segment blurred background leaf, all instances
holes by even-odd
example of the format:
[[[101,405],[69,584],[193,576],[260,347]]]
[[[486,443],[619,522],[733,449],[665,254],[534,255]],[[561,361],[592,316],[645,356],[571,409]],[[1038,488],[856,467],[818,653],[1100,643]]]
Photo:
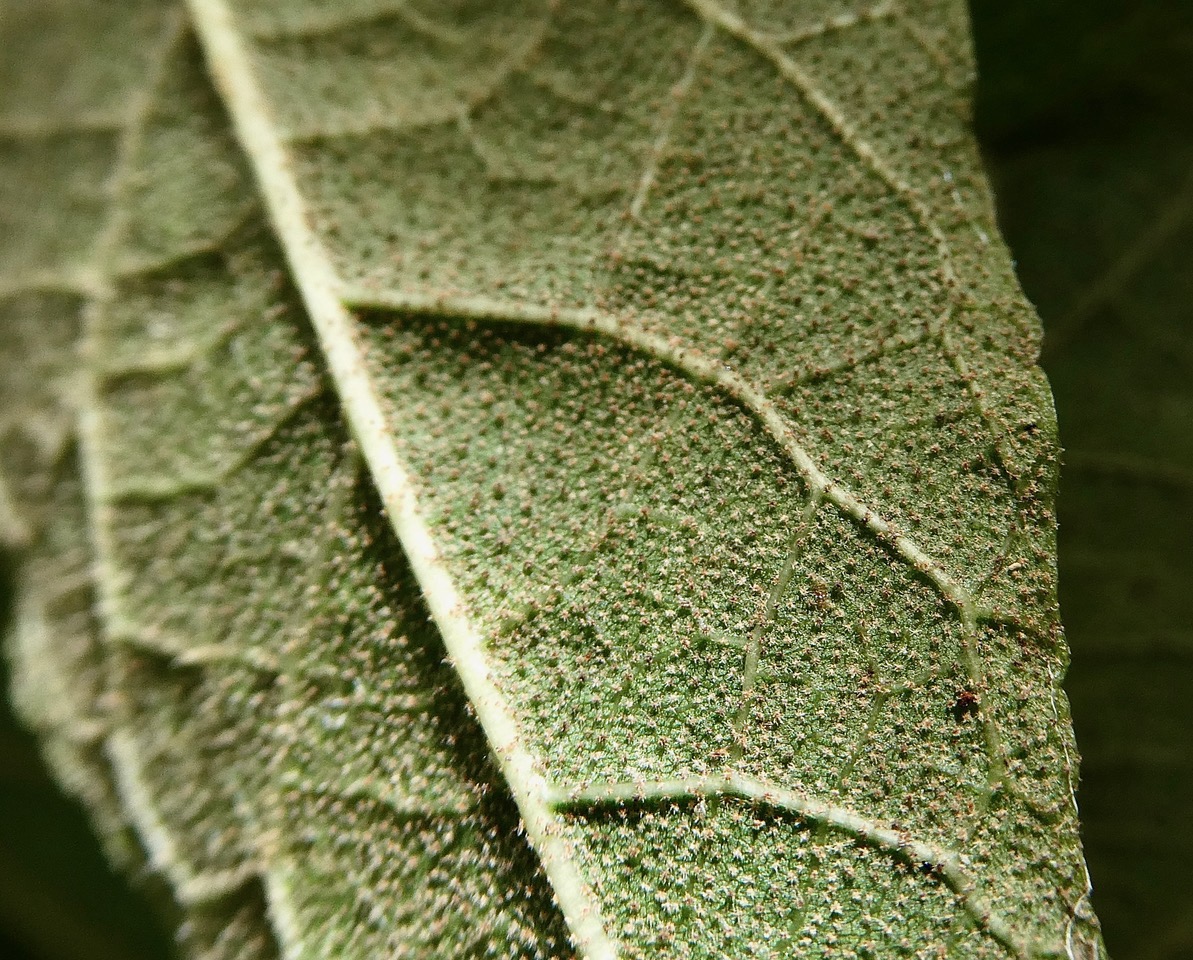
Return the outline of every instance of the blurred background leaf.
[[[4,698],[0,698],[0,956],[6,960],[155,960],[170,957],[170,940],[147,901],[135,892],[109,866],[81,808],[61,793],[44,767],[32,735],[19,726]],[[11,611],[13,572],[10,558],[0,556],[0,635],[7,626]],[[7,664],[0,658],[0,684],[8,691]]]
[[[1193,3],[1175,0],[971,0],[978,60],[977,117],[1005,233],[1017,258],[1021,281],[1045,320],[1045,365],[1054,385],[1067,457],[1061,501],[1061,602],[1074,657],[1068,684],[1084,760],[1081,799],[1088,854],[1109,949],[1118,960],[1155,960],[1193,956],[1193,735],[1193,630],[1187,597],[1193,581],[1193,203]],[[0,701],[0,956],[17,960],[148,960],[169,956],[170,939],[145,901],[109,870],[80,810],[56,790],[38,759],[35,745]],[[13,571],[0,568],[0,619],[9,615]]]

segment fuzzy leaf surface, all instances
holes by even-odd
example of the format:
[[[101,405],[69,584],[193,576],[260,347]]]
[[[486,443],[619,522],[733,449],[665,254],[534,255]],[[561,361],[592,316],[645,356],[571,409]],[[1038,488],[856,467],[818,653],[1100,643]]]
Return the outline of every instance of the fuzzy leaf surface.
[[[1073,798],[1077,764],[1061,681],[1068,663],[1054,598],[1056,432],[1047,385],[1034,363],[1040,334],[999,241],[966,116],[970,61],[964,10],[955,2],[875,7],[626,3],[193,3],[168,31],[110,153],[93,158],[110,189],[89,214],[65,196],[60,219],[83,216],[95,235],[50,229],[39,205],[4,255],[6,298],[83,298],[83,386],[49,394],[67,434],[77,424],[108,721],[97,734],[126,817],[183,904],[248,903],[285,956],[561,955],[686,957],[823,955],[1098,956]],[[10,124],[16,172],[46,180],[43,140],[72,152],[54,161],[77,172],[91,129],[68,117],[60,130]],[[62,355],[36,324],[14,370]],[[7,525],[46,539],[10,494]]]

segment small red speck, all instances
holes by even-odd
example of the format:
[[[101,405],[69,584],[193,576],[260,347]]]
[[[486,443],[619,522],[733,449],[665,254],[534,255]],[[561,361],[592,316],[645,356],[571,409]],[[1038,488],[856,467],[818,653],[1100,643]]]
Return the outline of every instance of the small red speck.
[[[980,707],[980,700],[974,692],[966,689],[959,692],[955,701],[950,708],[955,719],[960,722],[968,716],[977,713]]]

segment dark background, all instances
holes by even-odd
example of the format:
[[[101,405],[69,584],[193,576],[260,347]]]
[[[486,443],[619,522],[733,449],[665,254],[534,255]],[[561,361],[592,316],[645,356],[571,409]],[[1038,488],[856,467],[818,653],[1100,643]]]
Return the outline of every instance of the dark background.
[[[1026,292],[1039,309],[1047,332],[1043,362],[1053,382],[1066,455],[1060,506],[1061,605],[1074,658],[1067,683],[1084,760],[1080,798],[1095,899],[1111,953],[1118,960],[1162,960],[1193,957],[1193,637],[1188,596],[1193,590],[1193,155],[1193,2],[1189,0],[971,0],[979,74],[975,114],[1003,225]],[[55,789],[39,760],[33,739],[20,730],[0,697],[0,957],[15,960],[153,960],[170,956],[170,939],[145,901],[109,870],[80,810]],[[10,559],[0,557],[0,621],[8,616],[13,572]]]
[[[1087,855],[1108,949],[1119,960],[1193,957],[1193,666],[1193,359],[1193,3],[1185,0],[972,0],[979,74],[976,116],[1001,219],[1023,286],[1045,322],[1044,366],[1053,384],[1065,453],[1060,496],[1060,601],[1073,658],[1067,682],[1083,764],[1079,795]]]

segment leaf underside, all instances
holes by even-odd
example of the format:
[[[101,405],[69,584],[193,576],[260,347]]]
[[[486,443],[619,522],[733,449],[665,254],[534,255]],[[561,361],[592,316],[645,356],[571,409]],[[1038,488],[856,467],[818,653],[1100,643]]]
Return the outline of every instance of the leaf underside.
[[[65,782],[84,796],[115,852],[147,857],[191,917],[183,930],[195,955],[374,956],[701,956],[1100,955],[1073,803],[1076,758],[1061,681],[1068,658],[1055,613],[1055,429],[1047,385],[1034,365],[1039,329],[1009,270],[967,124],[968,30],[958,2],[867,6],[680,3],[241,3],[195,0],[186,11],[150,4],[20,6],[4,23],[33,52],[2,88],[0,173],[11,226],[0,245],[4,470],[0,518],[27,555],[12,651],[19,700]]]

